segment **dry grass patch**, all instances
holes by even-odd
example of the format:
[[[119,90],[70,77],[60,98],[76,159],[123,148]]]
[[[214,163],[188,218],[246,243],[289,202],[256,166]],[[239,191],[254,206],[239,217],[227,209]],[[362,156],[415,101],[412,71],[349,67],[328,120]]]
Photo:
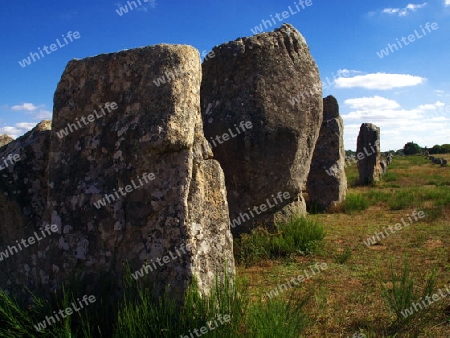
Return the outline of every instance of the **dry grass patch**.
[[[425,287],[427,277],[434,268],[437,272],[436,287],[441,288],[450,283],[450,203],[446,199],[446,189],[450,191],[450,167],[442,167],[432,164],[422,156],[394,157],[394,161],[389,170],[389,179],[368,187],[349,187],[349,194],[359,194],[370,202],[367,209],[350,214],[339,213],[319,214],[307,216],[324,225],[326,235],[324,239],[324,252],[310,256],[259,262],[256,266],[246,269],[239,266],[238,273],[251,279],[256,294],[262,294],[317,261],[326,262],[330,268],[302,285],[284,293],[281,297],[301,297],[312,291],[315,298],[305,306],[311,321],[303,337],[350,337],[356,332],[363,332],[367,337],[450,337],[450,296],[432,305],[433,316],[425,321],[417,321],[415,332],[402,331],[396,336],[394,330],[395,317],[382,295],[383,286],[387,286],[391,277],[391,263],[395,272],[401,272],[405,261],[409,261],[410,275],[419,291]],[[369,247],[364,244],[365,239],[407,218],[411,212],[423,210],[427,216],[406,226]],[[346,251],[351,255],[341,264],[336,259]],[[355,177],[356,165],[347,168],[350,177]],[[401,200],[396,209],[391,207],[395,199]]]

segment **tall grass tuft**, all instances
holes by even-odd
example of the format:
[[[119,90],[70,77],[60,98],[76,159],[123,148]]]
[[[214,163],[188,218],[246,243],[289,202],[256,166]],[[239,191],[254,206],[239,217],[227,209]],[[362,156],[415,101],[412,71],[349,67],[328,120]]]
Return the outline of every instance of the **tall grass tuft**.
[[[249,300],[248,283],[238,279],[234,281],[226,276],[220,281],[216,278],[216,283],[208,295],[201,295],[195,280],[182,298],[170,296],[168,292],[156,299],[153,287],[145,287],[141,281],[136,281],[129,278],[125,280],[124,298],[117,303],[117,316],[100,321],[96,320],[104,316],[90,317],[86,314],[82,319],[75,320],[76,313],[72,315],[73,319],[58,322],[39,332],[34,328],[40,317],[51,314],[45,301],[33,296],[35,305],[31,308],[23,309],[4,291],[0,290],[0,337],[53,337],[58,338],[125,337],[133,338],[150,337],[177,337],[194,335],[195,329],[208,337],[221,337],[228,338],[253,336],[258,337],[297,337],[307,327],[308,319],[303,309],[309,298],[295,298],[287,301],[283,298],[264,301],[256,301],[251,304]],[[61,309],[68,307],[74,295],[63,289],[58,302]],[[109,303],[100,299],[95,310],[99,313],[110,313]]]
[[[362,211],[367,209],[369,205],[368,201],[367,200],[362,194],[355,193],[351,193],[346,196],[346,199],[344,205],[344,212],[348,214],[352,214],[353,213]]]
[[[85,328],[88,323],[85,318],[80,320],[74,324],[76,319],[81,315],[75,312],[72,316],[66,316],[50,326],[46,324],[46,328],[37,329],[39,323],[45,320],[45,316],[52,316],[54,311],[63,310],[69,307],[72,302],[76,302],[76,298],[68,291],[63,288],[61,293],[53,299],[45,300],[35,296],[31,291],[25,290],[30,294],[31,304],[27,308],[23,308],[14,298],[7,294],[4,290],[0,290],[0,337],[53,337],[57,338],[64,337],[86,337],[80,333],[87,332],[82,329],[78,332],[79,324]]]
[[[288,301],[278,298],[268,299],[267,302],[260,301],[255,303],[249,310],[248,319],[248,323],[246,326],[246,337],[299,337],[304,331],[308,324],[309,319],[303,310],[310,298],[310,294],[303,298],[291,297]]]
[[[238,335],[238,330],[244,319],[242,310],[248,307],[248,299],[245,285],[240,282],[235,286],[227,275],[224,281],[220,283],[216,278],[216,283],[208,296],[202,296],[195,281],[188,289],[183,300],[175,298],[167,292],[155,300],[151,288],[145,288],[139,281],[127,280],[127,287],[134,291],[126,297],[118,313],[117,324],[113,337],[177,337],[181,335],[189,336],[191,331],[207,326],[208,322],[216,320],[219,325],[213,330],[208,331],[208,337],[234,337]],[[223,320],[223,316],[229,316],[230,320],[221,324],[218,318],[219,314]],[[133,292],[135,296],[130,296]]]
[[[322,248],[322,241],[325,235],[324,229],[322,225],[314,220],[303,217],[293,217],[287,222],[276,224],[276,233],[273,234],[264,229],[260,228],[255,229],[249,234],[243,234],[235,243],[235,253],[238,263],[250,266],[263,259],[279,258],[294,254],[308,255],[319,252]]]
[[[384,285],[387,283],[382,283],[382,294],[392,312],[395,314],[396,318],[392,326],[396,331],[405,328],[406,326],[410,327],[412,322],[419,324],[420,320],[426,317],[430,313],[431,309],[427,308],[422,309],[405,318],[402,313],[405,309],[409,309],[413,303],[417,303],[422,297],[430,296],[433,292],[435,288],[437,269],[433,269],[421,294],[416,291],[415,282],[410,275],[409,266],[408,261],[405,261],[401,274],[398,276],[395,272],[391,263],[391,278],[390,283],[393,288],[388,288]]]

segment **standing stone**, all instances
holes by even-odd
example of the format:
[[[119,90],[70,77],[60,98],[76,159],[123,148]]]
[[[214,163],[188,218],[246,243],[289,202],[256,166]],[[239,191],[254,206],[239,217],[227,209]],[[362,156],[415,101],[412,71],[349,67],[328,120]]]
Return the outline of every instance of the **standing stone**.
[[[302,35],[291,25],[286,24],[272,32],[259,34],[248,38],[241,38],[214,48],[214,58],[209,59],[203,63],[203,77],[201,93],[201,102],[205,135],[212,146],[215,158],[220,162],[225,174],[233,234],[247,232],[259,224],[265,224],[270,228],[278,218],[289,216],[296,212],[305,212],[302,188],[306,183],[312,156],[322,120],[322,94],[320,77],[317,66]]]
[[[3,134],[5,135],[0,135],[0,148],[9,143],[13,141],[14,139],[9,136],[9,135]]]
[[[393,155],[390,153],[389,153],[386,159],[387,161],[387,165],[390,165],[392,163]]]
[[[382,176],[383,175],[387,172],[388,168],[388,164],[386,159],[381,159],[380,164],[382,172]]]
[[[308,201],[309,207],[322,211],[339,204],[345,200],[347,189],[347,181],[345,171],[345,153],[343,137],[344,128],[342,119],[339,113],[339,107],[336,98],[331,95],[323,99],[323,120],[319,137],[316,144],[307,183]]]
[[[48,163],[50,140],[51,121],[43,121],[30,131],[0,148],[0,164],[5,168],[0,171],[0,218],[2,222],[0,228],[0,252],[7,251],[8,257],[0,257],[0,267],[3,272],[0,276],[0,286],[20,298],[27,295],[23,286],[32,281],[28,286],[31,287],[36,277],[36,261],[42,258],[38,252],[38,245],[34,244],[27,247],[16,245],[23,239],[27,239],[33,235],[35,231],[39,231],[39,226],[42,222],[46,206],[47,188],[46,170]],[[2,159],[17,159],[12,165],[10,160],[6,168]]]
[[[200,111],[201,66],[199,52],[192,47],[180,45],[157,45],[68,62],[54,95],[54,112],[48,166],[48,196],[44,222],[38,225],[56,225],[58,232],[40,241],[36,249],[38,258],[16,268],[29,271],[25,284],[36,285],[47,292],[60,287],[72,277],[78,277],[86,292],[94,294],[102,287],[102,275],[109,273],[115,286],[120,286],[128,262],[132,274],[147,264],[142,281],[155,284],[157,294],[170,288],[173,293],[183,293],[195,276],[202,294],[207,294],[216,281],[226,273],[232,278],[234,274],[234,263],[224,175],[204,137]],[[166,75],[171,78],[164,84],[156,80]],[[16,277],[13,283],[25,281]]]
[[[381,164],[380,143],[380,128],[370,123],[363,123],[361,126],[357,141],[357,153],[362,158],[358,158],[359,184],[363,185],[367,185],[380,180],[383,172]]]

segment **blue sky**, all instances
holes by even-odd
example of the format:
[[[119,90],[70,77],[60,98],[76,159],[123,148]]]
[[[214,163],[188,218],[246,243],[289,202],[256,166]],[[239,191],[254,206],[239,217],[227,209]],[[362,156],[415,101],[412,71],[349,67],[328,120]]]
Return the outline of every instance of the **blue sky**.
[[[14,0],[2,3],[0,13],[1,49],[0,66],[0,133],[18,137],[42,120],[51,118],[54,91],[68,60],[160,43],[188,44],[208,53],[214,46],[240,37],[253,35],[252,29],[279,13],[276,28],[285,22],[295,26],[304,36],[319,67],[324,86],[324,96],[332,94],[338,99],[345,126],[345,149],[355,149],[358,130],[361,122],[371,122],[381,127],[381,150],[402,148],[407,141],[414,141],[425,147],[450,142],[450,0],[442,0],[411,2],[406,1],[360,0],[341,1],[310,0],[310,6],[301,7],[300,0],[219,1],[207,0],[178,1],[166,0],[134,0],[139,7],[121,15],[115,11],[121,6],[126,6],[128,1],[80,0],[75,2]],[[48,46],[42,57],[22,67],[19,62],[44,48]],[[293,12],[285,20],[281,16],[283,11],[289,11],[289,5]],[[73,37],[68,39],[69,31]]]

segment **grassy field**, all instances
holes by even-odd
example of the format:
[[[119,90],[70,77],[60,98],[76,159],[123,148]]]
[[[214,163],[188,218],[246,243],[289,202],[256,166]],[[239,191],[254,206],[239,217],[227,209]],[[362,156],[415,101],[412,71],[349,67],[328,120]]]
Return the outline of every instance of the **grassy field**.
[[[347,167],[349,203],[333,213],[311,215],[307,217],[323,224],[325,231],[324,246],[321,252],[310,255],[295,255],[279,259],[263,260],[250,267],[238,266],[238,274],[248,279],[252,296],[256,299],[287,280],[297,275],[312,264],[326,262],[328,268],[310,279],[280,294],[280,298],[302,297],[308,293],[314,294],[304,309],[310,319],[309,325],[301,336],[310,337],[359,337],[421,337],[450,337],[450,296],[444,287],[450,287],[450,166],[442,167],[432,164],[422,156],[395,157],[383,181],[371,187],[357,187],[352,184],[357,176],[356,166]],[[403,286],[410,289],[406,293],[421,295],[429,277],[436,270],[435,290],[442,289],[447,297],[433,303],[417,313],[411,321],[403,322],[397,316],[382,293],[392,294],[395,276],[401,276],[406,262],[409,266],[409,278]],[[374,245],[366,246],[364,240],[400,222],[402,218],[407,225],[398,231],[387,230],[388,234]],[[416,217],[418,221],[411,217],[412,223],[408,218],[414,211],[423,211],[425,218]]]

